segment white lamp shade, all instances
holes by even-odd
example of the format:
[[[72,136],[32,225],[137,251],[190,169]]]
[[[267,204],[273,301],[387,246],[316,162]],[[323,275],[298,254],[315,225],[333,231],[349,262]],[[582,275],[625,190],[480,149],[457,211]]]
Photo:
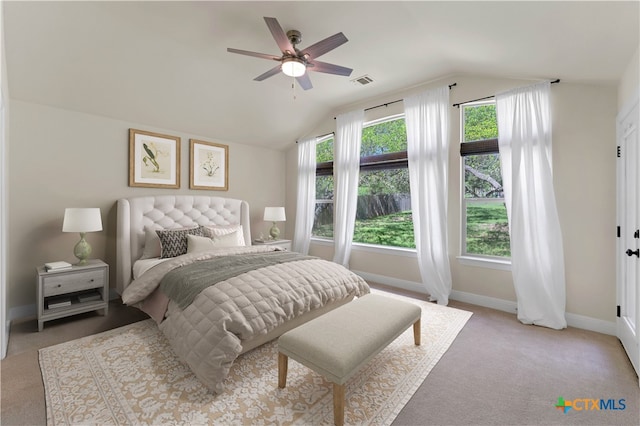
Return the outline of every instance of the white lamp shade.
[[[290,58],[283,61],[281,68],[283,73],[288,76],[293,77],[299,77],[303,75],[306,71],[306,67],[304,63],[298,59],[294,58]]]
[[[101,213],[99,208],[66,208],[64,218],[62,232],[91,232],[102,231]]]
[[[285,211],[285,207],[265,207],[264,216],[264,221],[279,222],[286,221]]]

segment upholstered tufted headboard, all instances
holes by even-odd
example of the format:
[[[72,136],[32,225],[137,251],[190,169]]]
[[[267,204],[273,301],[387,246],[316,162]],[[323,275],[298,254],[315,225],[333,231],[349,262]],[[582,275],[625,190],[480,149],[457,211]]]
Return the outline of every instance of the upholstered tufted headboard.
[[[178,195],[156,196],[137,197],[117,200],[117,253],[116,276],[117,291],[121,294],[131,281],[133,263],[142,256],[145,240],[145,227],[159,226],[165,229],[211,224],[222,225],[241,224],[243,228],[245,243],[251,246],[249,204],[245,201],[235,199],[219,197]]]

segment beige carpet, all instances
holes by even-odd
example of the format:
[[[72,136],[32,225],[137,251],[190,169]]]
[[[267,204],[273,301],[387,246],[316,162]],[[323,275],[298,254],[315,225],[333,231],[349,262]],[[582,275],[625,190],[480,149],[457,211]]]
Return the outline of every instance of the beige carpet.
[[[40,350],[39,357],[45,389],[47,420],[48,425],[67,424],[311,424],[332,424],[332,385],[315,373],[290,359],[287,388],[277,389],[277,343],[271,342],[238,358],[225,382],[226,392],[217,396],[212,395],[174,355],[169,345],[152,320],[146,320],[123,327]],[[412,299],[405,299],[422,306],[422,346],[413,345],[413,333],[411,328],[377,356],[347,384],[345,418],[347,424],[387,425],[391,423],[450,345],[470,317],[472,313]]]

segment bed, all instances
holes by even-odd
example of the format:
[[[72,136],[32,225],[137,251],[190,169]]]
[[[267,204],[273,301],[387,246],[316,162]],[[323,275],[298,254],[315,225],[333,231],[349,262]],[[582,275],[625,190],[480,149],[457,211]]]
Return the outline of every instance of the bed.
[[[124,303],[142,309],[154,319],[177,355],[212,392],[219,393],[224,390],[223,383],[234,361],[239,355],[274,339],[291,329],[369,292],[369,287],[362,278],[336,263],[279,249],[268,245],[251,246],[249,204],[242,200],[211,196],[167,195],[120,199],[117,203],[117,243],[116,284]]]

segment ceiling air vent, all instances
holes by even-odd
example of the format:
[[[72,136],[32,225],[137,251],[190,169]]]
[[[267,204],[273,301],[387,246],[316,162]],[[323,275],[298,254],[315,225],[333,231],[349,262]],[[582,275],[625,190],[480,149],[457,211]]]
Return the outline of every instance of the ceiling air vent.
[[[366,75],[365,75],[352,80],[351,81],[355,84],[366,85],[371,83],[374,81],[373,80],[370,76]]]

